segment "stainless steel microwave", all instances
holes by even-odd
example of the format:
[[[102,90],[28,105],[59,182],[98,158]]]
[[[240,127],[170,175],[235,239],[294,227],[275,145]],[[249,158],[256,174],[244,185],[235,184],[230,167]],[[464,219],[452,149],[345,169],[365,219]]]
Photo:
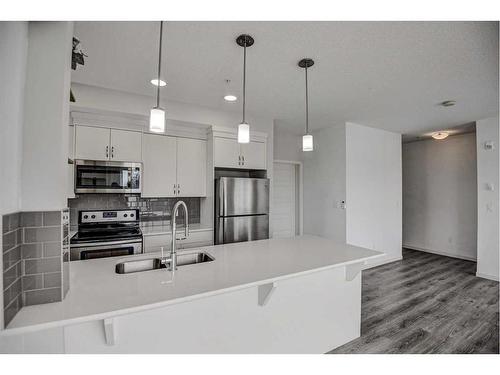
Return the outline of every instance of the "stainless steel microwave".
[[[102,161],[75,160],[75,193],[141,193],[141,163]]]

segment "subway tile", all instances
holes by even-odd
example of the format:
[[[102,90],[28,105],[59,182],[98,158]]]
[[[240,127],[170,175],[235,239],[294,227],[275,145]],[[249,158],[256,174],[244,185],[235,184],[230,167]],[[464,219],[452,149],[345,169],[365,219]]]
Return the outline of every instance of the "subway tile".
[[[41,243],[31,243],[29,244],[24,244],[21,246],[22,258],[23,259],[42,258],[43,254],[43,244]]]
[[[61,256],[61,242],[47,242],[43,244],[43,257],[45,258]]]
[[[17,236],[16,230],[11,232],[6,233],[8,234],[3,234],[3,251],[4,253],[8,251],[16,246]]]
[[[9,221],[9,230],[14,230],[19,228],[20,226],[20,214],[19,212],[8,215],[10,216]]]
[[[9,231],[9,229],[10,215],[2,215],[2,234],[3,234]]]
[[[47,273],[43,275],[44,284],[44,288],[48,288],[61,287],[62,282],[61,277],[61,272],[57,272],[53,273]]]
[[[52,272],[61,272],[61,257],[53,257],[55,258],[31,259],[24,260],[24,274],[27,275]]]
[[[43,225],[43,213],[41,212],[23,212],[21,216],[21,226],[24,227],[39,227]]]
[[[16,232],[16,240],[17,244],[22,244],[23,242],[23,228],[18,228]]]
[[[6,328],[8,325],[12,320],[21,308],[21,304],[19,304],[19,299],[17,299],[13,301],[12,300],[11,304],[6,307],[4,311],[4,324]]]
[[[14,300],[15,300],[22,291],[22,285],[21,278],[19,278],[9,287],[5,290],[4,291],[4,307],[6,307]]]
[[[61,223],[61,212],[59,211],[46,211],[48,212],[43,212],[43,225],[46,226],[53,226],[60,225]]]
[[[27,275],[22,277],[22,288],[23,292],[25,291],[37,289],[42,289],[44,286],[43,274],[38,274],[34,275]]]
[[[41,290],[27,291],[25,293],[24,299],[24,303],[26,306],[39,304],[56,302],[61,301],[61,289],[59,286],[58,288],[42,289]]]
[[[13,265],[5,271],[3,273],[3,288],[5,289],[8,287],[19,278],[21,277],[21,263],[20,261]]]
[[[24,243],[44,242],[59,241],[61,236],[61,230],[60,226],[58,227],[54,227],[32,228],[24,228]]]
[[[19,245],[9,251],[4,253],[3,256],[3,267],[4,271],[6,270],[21,260],[21,245]]]

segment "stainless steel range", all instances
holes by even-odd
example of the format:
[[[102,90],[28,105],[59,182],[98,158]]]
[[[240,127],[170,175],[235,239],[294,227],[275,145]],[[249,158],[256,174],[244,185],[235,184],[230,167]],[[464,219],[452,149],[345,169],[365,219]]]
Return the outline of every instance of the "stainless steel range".
[[[71,239],[70,260],[83,260],[108,257],[138,254],[143,253],[143,238],[139,223],[139,209],[122,209],[120,210],[102,210],[80,211],[78,217],[78,231]]]

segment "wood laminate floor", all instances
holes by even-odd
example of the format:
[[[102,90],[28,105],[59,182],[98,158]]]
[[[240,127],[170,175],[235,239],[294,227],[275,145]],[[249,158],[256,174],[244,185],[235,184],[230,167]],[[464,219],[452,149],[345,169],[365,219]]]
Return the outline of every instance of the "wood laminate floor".
[[[464,260],[404,249],[402,261],[395,262],[364,271],[362,277],[362,314],[361,337],[346,344],[329,353],[499,353],[499,283],[476,277],[476,263]]]

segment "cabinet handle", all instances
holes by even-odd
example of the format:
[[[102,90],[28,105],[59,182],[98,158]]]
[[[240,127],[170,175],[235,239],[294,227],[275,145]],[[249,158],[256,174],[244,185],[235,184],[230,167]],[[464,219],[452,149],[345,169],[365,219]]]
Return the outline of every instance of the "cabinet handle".
[[[238,160],[238,165],[242,166],[240,165],[242,165],[241,162],[241,155],[239,155],[238,158],[239,162]]]
[[[178,189],[177,194],[180,194],[180,184],[178,184],[177,187]]]
[[[109,146],[106,146],[106,158],[109,158]]]
[[[243,155],[242,158],[243,166],[245,164],[245,160]]]
[[[114,146],[112,146],[111,149],[111,158],[114,158]]]
[[[174,191],[174,195],[176,195],[176,184],[173,185]]]

